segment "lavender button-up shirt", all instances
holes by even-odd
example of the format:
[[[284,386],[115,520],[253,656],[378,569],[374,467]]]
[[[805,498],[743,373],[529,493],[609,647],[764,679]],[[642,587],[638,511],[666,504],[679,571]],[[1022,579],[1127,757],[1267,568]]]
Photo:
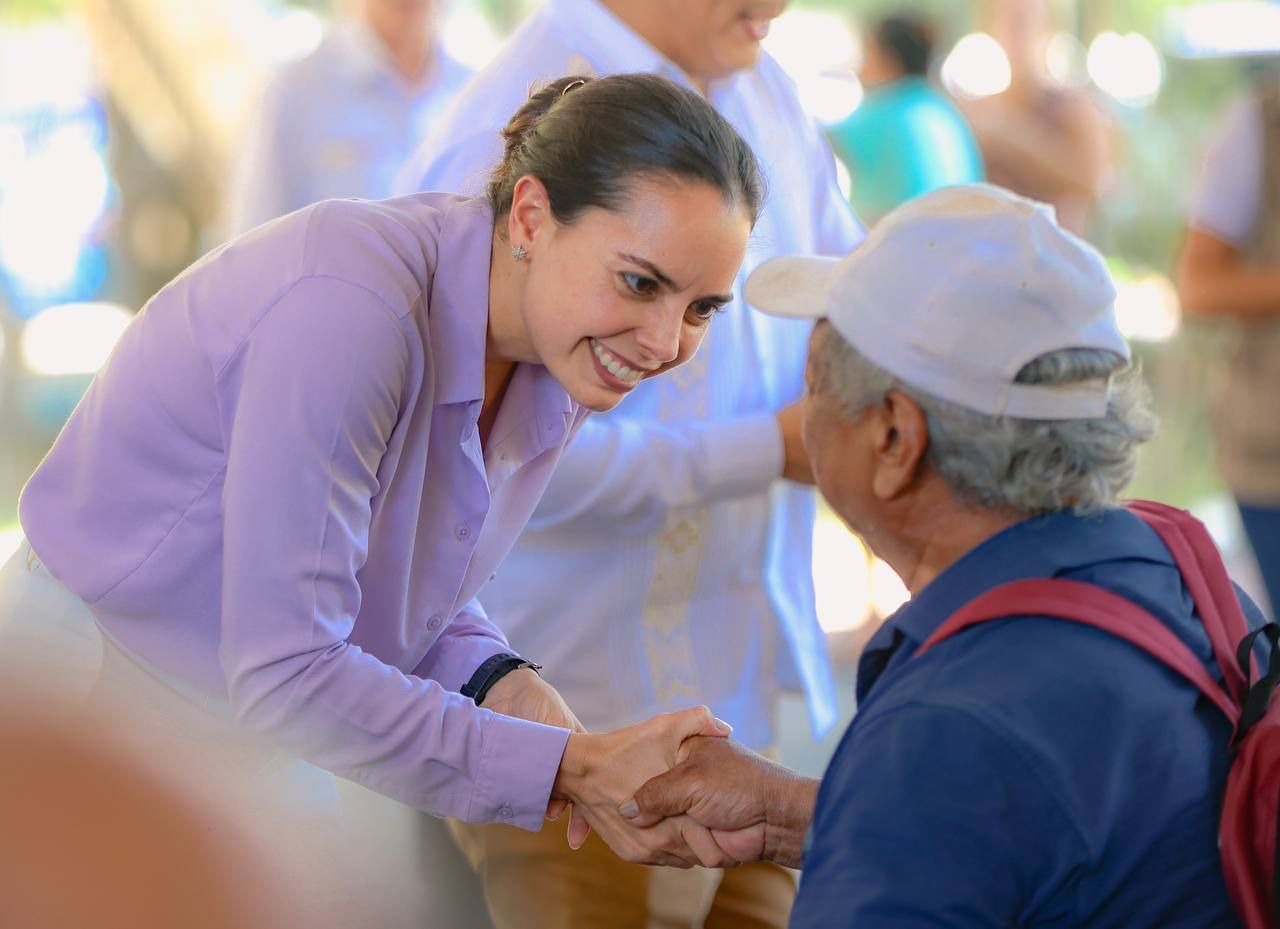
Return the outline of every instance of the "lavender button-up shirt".
[[[381,202],[325,201],[259,228],[208,255],[157,294],[136,318],[24,491],[19,514],[30,543],[57,579],[87,602],[104,630],[128,651],[205,691],[226,695],[240,722],[273,736],[321,766],[436,815],[539,829],[568,731],[493,714],[455,693],[486,658],[508,648],[475,599],[523,528],[583,412],[542,366],[518,365],[485,451],[475,427],[482,403],[492,219],[485,202],[435,193]]]

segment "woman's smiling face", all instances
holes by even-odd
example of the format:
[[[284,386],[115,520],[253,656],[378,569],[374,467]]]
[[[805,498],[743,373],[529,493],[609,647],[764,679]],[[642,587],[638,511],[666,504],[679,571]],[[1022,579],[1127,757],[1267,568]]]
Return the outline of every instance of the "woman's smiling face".
[[[711,184],[660,179],[637,179],[621,209],[587,208],[569,225],[557,224],[548,212],[527,209],[538,197],[542,185],[534,179],[523,179],[516,192],[510,222],[527,225],[520,231],[528,252],[520,311],[530,360],[545,365],[576,402],[598,413],[613,408],[638,383],[687,361],[699,347],[717,311],[730,300],[752,225],[746,207],[729,201]]]

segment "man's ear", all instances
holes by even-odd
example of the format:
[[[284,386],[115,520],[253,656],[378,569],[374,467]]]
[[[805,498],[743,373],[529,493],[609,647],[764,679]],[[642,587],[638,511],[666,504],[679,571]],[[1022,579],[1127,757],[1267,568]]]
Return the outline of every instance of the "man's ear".
[[[513,188],[512,203],[507,222],[508,241],[512,247],[524,247],[531,257],[535,250],[539,235],[555,224],[551,211],[549,195],[545,186],[541,180],[531,175],[525,175],[518,180]]]
[[[886,501],[897,499],[915,483],[922,468],[929,441],[927,417],[919,405],[904,393],[895,390],[889,392],[883,404],[871,412],[875,419],[875,470],[871,488],[879,498]]]

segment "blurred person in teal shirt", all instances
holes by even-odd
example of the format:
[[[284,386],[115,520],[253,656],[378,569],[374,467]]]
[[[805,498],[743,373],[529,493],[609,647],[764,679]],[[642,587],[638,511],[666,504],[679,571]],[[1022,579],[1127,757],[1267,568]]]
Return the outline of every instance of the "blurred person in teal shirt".
[[[937,188],[983,181],[984,172],[980,150],[966,121],[947,96],[928,81],[935,36],[930,23],[911,15],[893,15],[880,20],[870,33],[860,77],[867,91],[864,101],[849,117],[829,129],[831,144],[852,175],[851,201],[857,214],[869,224],[906,201]]]

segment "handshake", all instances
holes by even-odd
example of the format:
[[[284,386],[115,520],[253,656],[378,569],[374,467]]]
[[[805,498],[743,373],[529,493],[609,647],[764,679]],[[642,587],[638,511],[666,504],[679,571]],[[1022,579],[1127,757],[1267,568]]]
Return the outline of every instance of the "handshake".
[[[729,739],[730,728],[703,706],[661,715],[636,725],[606,733],[587,733],[553,688],[528,670],[507,675],[491,692],[484,705],[496,712],[569,728],[571,732],[552,790],[547,816],[554,819],[571,805],[568,842],[579,848],[592,828],[624,861],[680,867],[727,867],[767,859],[788,867],[800,866],[803,838],[813,814],[818,782],[801,776],[750,751]]]

